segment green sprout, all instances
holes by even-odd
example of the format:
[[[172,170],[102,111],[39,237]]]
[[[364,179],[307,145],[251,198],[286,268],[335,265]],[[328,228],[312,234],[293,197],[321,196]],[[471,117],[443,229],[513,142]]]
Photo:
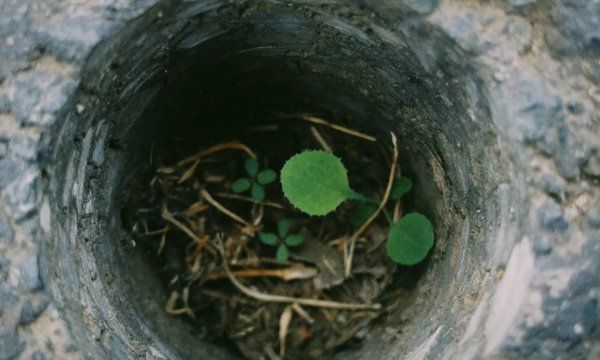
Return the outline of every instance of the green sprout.
[[[378,207],[376,201],[372,201],[375,203],[359,203],[349,212],[348,217],[351,224],[356,227],[360,227],[364,223],[376,212]],[[412,181],[406,177],[395,177],[389,197],[389,200],[397,201],[412,189]],[[384,210],[384,215],[389,219],[390,218],[385,209]]]
[[[289,220],[285,219],[278,220],[278,234],[269,233],[267,232],[261,232],[258,234],[260,239],[264,244],[272,246],[277,246],[276,259],[277,260],[282,262],[287,260],[289,256],[289,247],[296,247],[303,243],[305,237],[300,233],[292,234],[288,234],[291,224]]]
[[[253,158],[249,158],[244,161],[244,166],[248,176],[237,179],[232,185],[233,192],[238,193],[242,193],[248,191],[250,188],[250,193],[252,198],[257,201],[262,201],[265,197],[265,193],[264,186],[276,181],[277,176],[275,171],[268,169],[263,170],[259,172],[259,165],[257,160]]]
[[[350,222],[362,224],[376,211],[378,202],[354,191],[350,186],[346,169],[339,158],[327,151],[305,151],[290,158],[283,167],[280,178],[284,194],[289,201],[300,210],[312,216],[322,216],[334,211],[340,204],[347,200],[357,200],[364,205],[355,209],[355,214],[351,216]],[[393,261],[403,265],[413,265],[423,260],[433,246],[434,240],[433,228],[430,221],[423,215],[416,213],[410,213],[393,223],[387,211],[383,211],[390,225],[386,247],[388,255]],[[410,191],[412,184],[409,178],[396,178],[390,193],[390,199],[397,200]]]

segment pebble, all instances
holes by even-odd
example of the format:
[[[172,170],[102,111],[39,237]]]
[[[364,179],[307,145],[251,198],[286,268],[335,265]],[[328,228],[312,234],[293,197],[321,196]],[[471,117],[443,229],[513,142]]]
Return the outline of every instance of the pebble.
[[[480,37],[481,30],[479,21],[476,11],[472,9],[465,9],[458,13],[454,14],[450,19],[444,19],[444,21],[440,21],[439,25],[446,31],[448,35],[458,43],[466,50],[473,53],[477,53],[479,51]]]
[[[12,106],[14,115],[18,122],[24,125],[48,125],[54,122],[57,114],[67,99],[75,90],[77,83],[72,79],[64,76],[58,73],[44,70],[34,70],[20,74],[15,78],[13,103]]]
[[[562,199],[564,199],[567,184],[565,180],[558,176],[547,172],[540,175],[537,181],[538,186],[547,193],[551,195],[554,195]]]
[[[11,328],[7,329],[0,329],[0,360],[11,360],[16,358],[23,350],[23,344],[20,340],[19,336],[15,328]]]
[[[14,243],[14,231],[10,222],[8,218],[2,210],[0,210],[0,243],[3,242],[10,244]]]
[[[506,3],[506,9],[508,13],[514,13],[523,12],[530,8],[534,3],[535,5],[536,0],[507,0]]]
[[[44,295],[36,299],[27,301],[22,305],[19,320],[20,325],[26,325],[31,323],[45,310],[48,305],[49,301]]]
[[[555,231],[555,230],[562,231],[566,230],[568,228],[568,224],[564,216],[564,212],[561,206],[552,199],[548,199],[545,204],[540,207],[538,211],[540,223],[542,227],[548,230]]]
[[[11,103],[6,95],[0,94],[0,113],[6,113],[10,111],[11,107]]]
[[[569,101],[567,104],[567,109],[571,114],[576,115],[582,114],[584,110],[584,107],[582,103],[578,101]]]
[[[600,229],[600,198],[598,198],[591,206],[587,213],[588,219],[588,225],[593,228],[596,229]]]
[[[540,255],[545,255],[549,254],[552,250],[552,243],[549,237],[545,235],[539,234],[532,235],[533,250],[535,254]]]
[[[439,0],[402,0],[401,3],[412,10],[421,15],[425,15],[431,13],[437,7]]]
[[[55,22],[48,24],[43,24],[39,29],[37,34],[39,43],[44,45],[50,52],[62,60],[71,61],[79,61],[85,59],[93,47],[108,31],[111,25],[110,21],[100,18],[95,18],[88,16],[75,16],[68,14],[64,15],[60,22]]]
[[[11,304],[14,302],[18,299],[16,295],[10,290],[2,278],[0,278],[0,303],[4,306]]]
[[[44,360],[46,359],[42,352],[38,351],[36,351],[31,355],[30,360]]]
[[[43,287],[39,272],[38,259],[38,254],[34,253],[27,257],[17,265],[20,272],[20,283],[27,291],[33,292],[39,290]]]
[[[2,194],[6,203],[9,207],[10,211],[16,222],[26,219],[36,212],[36,200],[35,191],[39,173],[39,170],[32,166],[23,172],[18,172],[19,176],[11,182],[3,189]]]
[[[584,172],[588,175],[596,178],[600,178],[600,155],[593,155],[588,161],[584,169]]]
[[[4,142],[0,142],[0,160],[4,159],[7,156],[8,152],[8,147],[6,143]]]
[[[555,163],[560,175],[567,179],[573,179],[580,175],[580,171],[579,166],[586,161],[589,155],[584,147],[582,142],[575,138],[569,129],[566,125],[560,125],[558,128],[558,137],[557,148],[555,158]]]

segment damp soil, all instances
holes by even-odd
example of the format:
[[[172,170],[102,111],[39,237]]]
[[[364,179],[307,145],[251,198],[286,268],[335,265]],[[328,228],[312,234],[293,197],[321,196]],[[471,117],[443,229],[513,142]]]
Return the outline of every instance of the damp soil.
[[[201,134],[196,134],[191,142],[176,136],[167,137],[153,148],[148,164],[139,164],[149,170],[147,176],[136,178],[129,188],[128,205],[123,213],[124,225],[133,234],[137,247],[154,266],[164,288],[165,311],[192,324],[198,337],[225,346],[235,346],[243,358],[251,359],[314,359],[323,358],[337,351],[360,346],[361,341],[386,315],[398,309],[417,276],[414,269],[398,266],[387,257],[385,247],[387,228],[385,218],[381,215],[357,241],[351,276],[344,279],[343,243],[358,227],[352,216],[357,204],[350,201],[343,204],[334,212],[324,217],[310,217],[298,211],[283,196],[279,179],[265,186],[265,201],[252,201],[250,192],[236,195],[232,190],[232,182],[247,175],[243,163],[251,156],[256,156],[260,169],[280,170],[287,159],[304,149],[321,149],[328,145],[348,169],[351,188],[380,200],[386,187],[392,152],[380,138],[374,142],[305,121],[298,116],[262,114],[231,122],[221,122]],[[360,304],[383,304],[380,310],[343,310],[260,301],[243,293],[226,275],[224,261],[236,278],[248,288],[266,294]],[[277,222],[285,218],[292,224],[289,233],[303,233],[304,240],[300,246],[290,247],[289,260],[282,262],[275,260],[276,247],[261,243],[257,235],[260,231],[277,233]],[[403,203],[388,204],[388,212],[401,212]],[[345,118],[326,118],[332,123],[348,126]]]

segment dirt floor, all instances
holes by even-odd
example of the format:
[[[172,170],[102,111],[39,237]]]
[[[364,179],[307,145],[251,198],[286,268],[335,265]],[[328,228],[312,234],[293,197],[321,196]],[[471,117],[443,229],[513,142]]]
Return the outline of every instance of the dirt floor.
[[[193,153],[178,148],[176,139],[153,156],[156,164],[150,181],[140,185],[129,208],[126,225],[133,229],[141,248],[157,262],[168,300],[165,306],[167,312],[191,322],[202,338],[220,343],[234,343],[244,357],[251,359],[316,359],[346,347],[360,346],[360,341],[382,315],[398,307],[405,291],[416,275],[411,271],[403,271],[386,256],[385,245],[387,223],[382,215],[357,239],[351,275],[344,277],[344,247],[349,237],[367,219],[354,202],[343,203],[335,212],[323,217],[310,217],[297,210],[284,198],[278,178],[263,187],[264,199],[251,188],[241,193],[232,192],[232,184],[239,178],[248,177],[254,184],[247,162],[258,164],[258,172],[269,169],[278,174],[287,158],[305,149],[324,149],[338,155],[348,169],[352,188],[375,199],[380,199],[386,187],[391,160],[390,149],[381,141],[343,127],[337,129],[319,118],[271,114],[245,122],[217,133],[207,133]],[[284,249],[290,256],[279,260],[278,247],[260,241],[261,233],[269,232],[283,241],[286,236],[298,236],[303,240]],[[403,210],[399,201],[387,205],[388,211],[397,218]]]

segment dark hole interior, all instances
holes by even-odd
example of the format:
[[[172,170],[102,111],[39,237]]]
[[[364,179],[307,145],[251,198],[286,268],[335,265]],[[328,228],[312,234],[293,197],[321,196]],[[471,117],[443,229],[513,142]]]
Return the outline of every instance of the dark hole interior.
[[[156,259],[132,246],[131,235],[120,215],[132,197],[131,185],[149,180],[152,154],[158,150],[175,159],[202,148],[202,139],[254,121],[263,121],[270,111],[313,113],[380,138],[382,148],[390,150],[389,132],[394,131],[398,137],[402,172],[416,182],[406,207],[426,214],[434,224],[437,243],[428,261],[407,271],[414,271],[402,307],[378,322],[367,335],[360,349],[348,349],[338,354],[382,354],[405,341],[413,341],[431,316],[445,301],[455,273],[456,260],[465,256],[468,238],[457,243],[465,216],[478,221],[488,187],[487,172],[478,165],[493,152],[494,135],[489,129],[487,106],[477,94],[477,83],[452,62],[456,55],[450,46],[438,45],[438,53],[415,53],[414,39],[379,31],[384,24],[374,25],[368,33],[348,19],[298,8],[271,4],[239,12],[234,6],[204,13],[189,4],[164,13],[158,21],[155,8],[97,50],[88,63],[84,81],[73,102],[84,102],[90,110],[83,114],[67,113],[51,141],[47,170],[52,180],[48,187],[48,210],[52,215],[51,230],[55,241],[48,244],[48,254],[72,254],[52,261],[53,276],[66,280],[55,284],[54,295],[76,314],[86,301],[85,316],[95,321],[71,320],[87,332],[96,325],[110,330],[105,344],[91,344],[117,357],[151,351],[172,358],[231,358],[230,350],[199,341],[189,323],[165,314],[164,282],[155,272]],[[483,253],[475,244],[468,261],[460,262],[461,270],[478,266]],[[405,335],[388,336],[389,328]],[[87,274],[94,272],[99,278],[91,280]],[[384,175],[390,164],[382,163]],[[469,178],[476,171],[477,179]]]
[[[282,143],[272,138],[290,136],[289,146],[283,149],[291,154],[302,150],[310,143],[305,140],[298,141],[298,137],[310,137],[309,133],[298,134],[299,124],[287,125],[286,121],[276,120],[271,111],[316,114],[330,121],[377,136],[380,144],[370,147],[373,166],[363,169],[347,164],[351,173],[360,180],[375,171],[382,183],[370,185],[380,189],[385,187],[391,154],[390,131],[398,132],[398,126],[389,126],[399,119],[398,112],[392,113],[381,103],[392,102],[399,110],[412,111],[424,99],[398,96],[394,99],[384,94],[397,86],[395,77],[388,77],[392,71],[403,71],[397,64],[378,64],[379,69],[370,68],[369,61],[380,62],[382,58],[361,47],[354,47],[362,61],[355,61],[347,54],[322,48],[323,54],[307,58],[301,49],[294,49],[294,40],[304,43],[307,39],[286,33],[284,49],[278,46],[255,46],[252,35],[239,39],[247,30],[243,26],[225,35],[215,37],[196,49],[183,51],[175,57],[182,60],[175,62],[155,100],[141,117],[139,132],[147,131],[151,123],[158,130],[138,146],[152,149],[136,153],[143,157],[134,159],[139,172],[132,173],[135,190],[137,179],[149,180],[151,169],[149,154],[162,154],[173,163],[211,143],[245,138],[242,130],[247,126],[279,123],[284,130],[274,134],[263,134],[264,138],[251,140],[264,154],[268,154],[269,144]],[[388,288],[393,289],[400,287],[408,291],[417,283],[421,273],[427,268],[427,261],[414,267],[406,267],[396,273],[399,278]],[[416,210],[433,215],[431,199],[416,201],[420,194],[407,197],[406,210]],[[424,186],[410,165],[416,163],[406,161],[409,154],[402,146],[400,165],[404,174],[413,177],[417,188]],[[141,263],[157,264],[156,254],[139,245],[142,250],[135,253]],[[169,279],[162,274],[160,298],[166,301]],[[423,92],[427,91],[412,73],[411,85]],[[219,338],[216,343],[236,351],[229,339]],[[123,199],[136,196],[131,187],[124,187]],[[359,341],[349,348],[350,341],[336,350],[346,350],[360,346]],[[192,325],[192,333],[196,332],[198,321],[182,318]],[[279,170],[285,159],[279,157],[274,169]],[[381,316],[368,327],[383,325]],[[408,142],[400,132],[400,145]],[[339,47],[350,46],[342,38]],[[405,292],[402,297],[409,299]]]

